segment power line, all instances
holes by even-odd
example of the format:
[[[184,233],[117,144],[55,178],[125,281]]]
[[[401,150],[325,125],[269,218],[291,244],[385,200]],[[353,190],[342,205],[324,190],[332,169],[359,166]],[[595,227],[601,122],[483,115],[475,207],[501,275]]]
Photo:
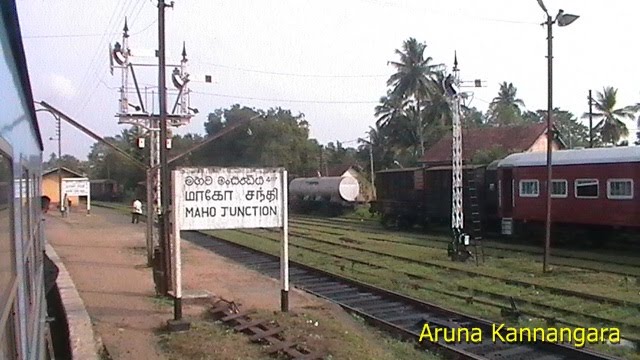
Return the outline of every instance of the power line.
[[[525,25],[539,25],[539,22],[525,21],[505,19],[486,17],[481,17],[474,15],[468,13],[459,9],[451,12],[440,11],[432,8],[428,10],[430,12],[452,17],[457,18],[461,16],[476,20],[491,22],[505,23]],[[372,0],[360,0],[362,1],[378,5],[397,8],[411,9],[416,10],[422,10],[426,11],[427,9],[423,8],[419,8],[408,6],[398,6],[395,4]]]
[[[97,33],[75,34],[66,34],[44,35],[31,35],[23,36],[24,39],[39,39],[60,38],[76,38],[91,37],[106,36],[104,35],[111,36],[121,34],[121,32],[114,32],[112,33]],[[132,36],[137,35],[142,33],[148,29],[152,26],[157,23],[157,18],[145,27],[139,31],[129,34]]]
[[[238,67],[207,62],[195,61],[193,62],[216,67],[223,68],[246,72],[257,73],[282,76],[303,77],[328,78],[371,78],[388,77],[388,74],[358,74],[354,75],[332,74],[307,74],[297,73],[279,72],[245,68]]]
[[[377,101],[344,101],[322,100],[310,100],[288,99],[276,99],[262,98],[230,95],[213,93],[204,92],[196,91],[190,91],[193,93],[203,95],[216,97],[231,98],[247,100],[271,101],[276,102],[303,103],[335,104],[377,104]]]

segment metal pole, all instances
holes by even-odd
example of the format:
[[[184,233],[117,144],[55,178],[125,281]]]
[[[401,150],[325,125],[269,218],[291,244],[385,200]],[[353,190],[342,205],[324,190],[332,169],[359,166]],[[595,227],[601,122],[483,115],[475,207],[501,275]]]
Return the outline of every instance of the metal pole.
[[[167,142],[167,110],[166,106],[165,43],[165,4],[164,0],[158,0],[158,34],[159,82],[159,101],[160,143],[159,152],[160,158],[161,186],[161,196],[162,202],[161,215],[159,220],[160,230],[160,247],[161,257],[160,261],[163,280],[160,288],[161,294],[166,295],[169,285],[169,250],[170,245],[169,240],[170,235],[169,232],[168,205],[170,193],[169,181],[168,177],[166,144]]]
[[[173,208],[176,210],[172,212],[173,232],[172,272],[174,299],[174,322],[178,322],[182,320],[182,288],[181,265],[180,231],[180,227],[177,209]],[[172,186],[172,194],[174,199],[177,197],[176,188]],[[176,173],[172,174],[172,184],[175,184]]]
[[[373,148],[372,137],[370,133],[369,139],[370,161],[371,181],[371,186],[372,184],[374,199],[376,194],[375,181],[374,165],[373,152]]]
[[[61,121],[60,117],[56,114],[57,125],[58,155],[58,169],[57,174],[58,172],[59,190],[59,205],[62,217],[63,215],[65,210],[63,202],[62,191],[62,171],[61,148]]]
[[[147,256],[147,265],[152,267],[153,261],[153,254],[154,250],[153,237],[153,225],[154,220],[153,215],[154,215],[153,188],[153,172],[147,169],[146,174],[146,230],[147,234],[146,238]]]
[[[283,225],[282,229],[283,233],[283,237],[280,260],[281,260],[281,312],[289,312],[289,266],[288,243],[288,182],[287,171],[283,170],[281,173],[282,199],[283,209]]]
[[[551,227],[551,201],[552,179],[552,145],[553,141],[552,122],[552,111],[553,107],[552,98],[552,61],[553,57],[552,48],[552,27],[553,23],[551,15],[547,15],[547,22],[546,22],[548,34],[547,40],[548,44],[548,95],[547,118],[547,175],[546,198],[546,218],[545,241],[543,265],[543,272],[549,271],[548,264],[549,266]]]
[[[592,104],[593,106],[592,97],[592,90],[589,90],[588,94],[589,108],[589,147],[593,149],[593,123],[592,114],[593,116],[592,109]]]

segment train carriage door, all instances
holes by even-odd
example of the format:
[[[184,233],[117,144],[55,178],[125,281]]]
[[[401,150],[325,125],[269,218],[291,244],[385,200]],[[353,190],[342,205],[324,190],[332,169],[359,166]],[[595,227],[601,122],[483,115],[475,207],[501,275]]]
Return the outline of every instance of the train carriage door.
[[[513,197],[514,193],[513,184],[513,169],[509,168],[503,168],[502,171],[502,176],[500,182],[500,206],[502,210],[502,218],[508,218],[512,217],[513,207]]]

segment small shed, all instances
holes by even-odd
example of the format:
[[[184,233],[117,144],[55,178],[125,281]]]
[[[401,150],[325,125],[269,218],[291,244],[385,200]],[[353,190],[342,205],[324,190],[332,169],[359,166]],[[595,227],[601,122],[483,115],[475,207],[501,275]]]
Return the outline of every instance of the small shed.
[[[60,198],[65,195],[60,194],[60,179],[69,178],[82,178],[86,175],[61,166],[59,175],[58,168],[55,168],[44,171],[42,177],[42,194],[49,197],[51,200],[52,204],[60,205]],[[69,196],[72,206],[79,203],[79,196]]]

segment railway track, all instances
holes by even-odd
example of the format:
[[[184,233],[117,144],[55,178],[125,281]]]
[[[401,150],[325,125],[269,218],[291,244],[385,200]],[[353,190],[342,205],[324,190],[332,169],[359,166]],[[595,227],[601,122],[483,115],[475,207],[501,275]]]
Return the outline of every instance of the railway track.
[[[556,266],[561,266],[591,271],[614,274],[624,276],[640,277],[640,266],[614,264],[605,262],[601,263],[594,260],[578,260],[574,258],[567,258],[554,255],[550,263]],[[418,251],[427,248],[446,251],[448,242],[444,241],[427,239],[421,240],[416,239],[400,240],[396,240],[390,239],[381,235],[371,235],[367,233],[362,234],[366,234],[362,239],[382,243],[396,244],[409,247],[415,247]],[[313,233],[344,237],[350,235],[345,231],[325,230],[322,225],[314,225],[292,222],[289,227],[295,231],[303,231]],[[502,259],[503,258],[513,258],[519,251],[505,250],[485,246],[484,252],[486,257]],[[522,252],[520,256],[534,256]],[[534,262],[542,262],[537,259],[533,258]]]
[[[586,254],[578,255],[567,250],[561,249],[554,249],[552,264],[556,265],[580,268],[591,270],[605,271],[622,275],[627,275],[638,276],[640,273],[640,259],[623,254],[617,253],[606,256],[599,254]],[[370,221],[361,223],[351,220],[340,220],[334,221],[326,219],[297,216],[289,220],[292,224],[302,226],[318,226],[341,231],[347,231],[355,229],[361,229],[370,234],[385,235],[401,234],[413,241],[427,241],[436,244],[440,244],[444,249],[449,241],[447,238],[425,234],[419,237],[413,232],[399,231],[399,232],[387,230],[378,227]],[[482,242],[486,251],[493,251],[509,253],[522,253],[534,256],[540,256],[543,250],[530,246],[514,244],[507,244],[487,239]],[[630,267],[636,267],[635,271],[627,273],[620,271],[609,271],[605,268],[602,268],[602,264],[607,264]],[[392,242],[405,243],[405,242],[394,240],[385,240]]]
[[[391,267],[387,264],[380,264],[369,261],[359,260],[344,254],[338,255],[333,251],[319,250],[302,244],[290,242],[290,246],[317,254],[321,256],[343,260],[355,264],[360,264],[375,269],[385,269],[391,272],[397,272],[403,274],[412,279],[423,280],[425,285],[410,285],[415,289],[419,288],[431,292],[467,301],[501,309],[501,311],[509,311],[513,309],[503,304],[514,301],[518,304],[530,305],[539,310],[525,309],[518,309],[521,314],[543,319],[551,323],[563,324],[573,327],[584,327],[585,325],[562,319],[562,315],[570,315],[582,317],[591,320],[593,324],[598,324],[623,328],[634,331],[640,329],[640,326],[623,321],[601,317],[587,313],[572,310],[523,298],[516,295],[512,296],[508,294],[498,293],[494,291],[483,290],[477,287],[457,286],[459,292],[453,292],[449,290],[444,290],[440,287],[433,287],[434,284],[444,285],[441,280],[418,272],[398,270]],[[253,233],[250,231],[238,230],[240,233],[266,239],[277,243],[280,240]],[[290,232],[293,237],[315,242],[318,240]],[[636,337],[622,336],[621,338],[634,343],[640,343]],[[537,313],[541,310],[551,311],[557,315],[550,316]],[[501,303],[493,302],[497,298]],[[611,298],[607,303],[613,302]],[[466,291],[466,294],[459,291]],[[596,301],[600,302],[601,298]]]
[[[481,343],[445,343],[442,339],[436,343],[423,340],[422,345],[457,359],[477,359],[526,360],[541,359],[545,360],[576,359],[618,359],[611,356],[567,345],[540,342],[515,344],[506,343],[499,340],[494,344],[491,337],[493,322],[447,310],[438,306],[333,274],[294,262],[290,262],[290,279],[294,286],[338,304],[348,311],[358,315],[376,326],[408,339],[415,341],[419,338],[425,324],[440,328],[454,329],[461,328],[482,328],[483,337]],[[242,246],[201,232],[185,231],[182,236],[184,239],[274,278],[279,276],[279,257]]]

